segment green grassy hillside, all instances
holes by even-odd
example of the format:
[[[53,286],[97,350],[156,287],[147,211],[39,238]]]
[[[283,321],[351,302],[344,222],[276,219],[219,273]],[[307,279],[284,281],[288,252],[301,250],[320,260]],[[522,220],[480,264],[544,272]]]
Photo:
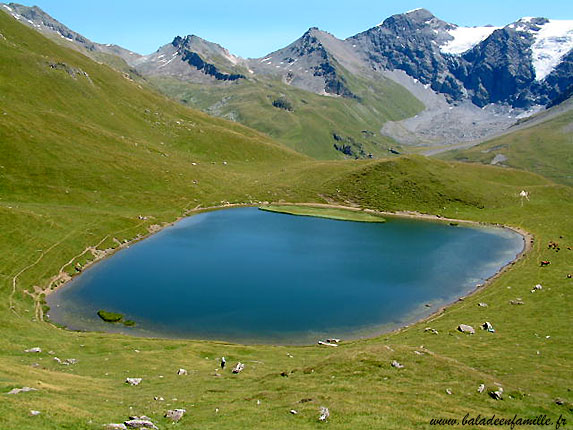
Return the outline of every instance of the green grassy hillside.
[[[554,421],[561,415],[573,421],[570,381],[573,345],[571,339],[571,263],[573,256],[573,189],[537,175],[513,169],[454,163],[414,156],[365,161],[315,161],[282,147],[256,131],[199,113],[138,86],[112,70],[53,43],[0,13],[0,370],[0,421],[5,429],[102,429],[105,423],[122,422],[132,415],[149,415],[160,428],[249,429],[317,428],[318,408],[325,405],[332,412],[327,427],[337,429],[371,429],[437,428],[429,424],[432,418],[472,415],[531,418],[543,413]],[[149,232],[151,226],[173,221],[195,207],[260,201],[334,203],[388,211],[411,210],[484,222],[506,223],[530,231],[535,237],[532,251],[490,285],[429,320],[370,340],[343,342],[339,348],[242,345],[215,342],[138,338],[108,334],[65,331],[43,320],[42,289],[51,287],[54,277],[94,258],[88,246],[102,251]],[[455,331],[460,322],[477,327],[487,319],[497,328],[495,335],[478,329],[472,337]],[[222,355],[231,364],[241,361],[247,366],[240,375],[215,371]],[[505,389],[503,401],[476,392],[482,382],[491,391],[498,383]],[[187,408],[187,415],[175,426],[163,417],[167,409]],[[143,377],[140,386],[127,386],[125,377]],[[38,390],[10,395],[4,393],[25,386]],[[561,252],[546,248],[549,240],[560,242]],[[77,358],[77,364],[61,365],[55,359]],[[530,200],[522,202],[518,195],[523,188],[530,192]],[[520,307],[508,304],[519,296],[526,303]],[[392,368],[392,359],[403,363],[404,369]],[[188,369],[189,376],[176,375],[178,368]],[[551,260],[549,267],[539,267],[539,260]],[[440,334],[425,333],[424,327],[435,328]],[[529,293],[538,282],[544,290]],[[23,351],[38,346],[41,353]]]
[[[528,127],[526,122],[522,129],[502,136],[465,150],[460,150],[443,153],[439,157],[444,159],[477,162],[490,164],[496,155],[502,155],[507,158],[501,164],[526,170],[541,174],[559,183],[573,185],[573,110],[569,109],[567,111],[556,116]],[[571,106],[573,101],[565,102]]]
[[[392,139],[380,135],[379,131],[385,121],[402,119],[415,115],[423,109],[423,105],[404,88],[387,79],[367,81],[348,74],[347,79],[353,92],[359,96],[361,100],[319,95],[298,89],[270,79],[256,78],[233,84],[223,84],[213,87],[187,83],[171,78],[149,78],[150,82],[164,93],[191,106],[201,109],[213,115],[229,118],[265,133],[297,151],[319,159],[366,158],[370,153],[377,157],[389,156],[388,148],[402,149]],[[344,154],[334,148],[334,144],[350,147],[351,153]],[[283,101],[288,109],[272,106],[275,101]]]

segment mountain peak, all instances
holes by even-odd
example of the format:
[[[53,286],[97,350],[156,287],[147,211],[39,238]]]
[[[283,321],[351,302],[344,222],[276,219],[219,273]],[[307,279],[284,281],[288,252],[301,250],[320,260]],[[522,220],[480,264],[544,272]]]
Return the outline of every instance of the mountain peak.
[[[421,20],[426,20],[431,19],[435,17],[430,11],[424,8],[419,8],[408,11],[403,14],[406,15],[410,18]]]

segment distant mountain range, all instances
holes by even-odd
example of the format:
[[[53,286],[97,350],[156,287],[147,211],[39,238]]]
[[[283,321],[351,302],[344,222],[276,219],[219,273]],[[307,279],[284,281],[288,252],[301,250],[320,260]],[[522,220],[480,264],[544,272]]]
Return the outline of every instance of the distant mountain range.
[[[102,61],[101,54],[117,56],[125,62],[123,69],[150,79],[173,79],[182,83],[218,86],[244,83],[279,82],[284,85],[318,94],[362,102],[365,94],[357,90],[356,78],[365,83],[389,78],[409,89],[431,112],[433,108],[432,96],[437,94],[446,104],[457,109],[462,106],[473,114],[461,115],[460,125],[447,136],[420,124],[400,125],[401,133],[395,134],[396,127],[386,127],[387,135],[400,143],[413,141],[425,143],[443,140],[448,143],[481,138],[490,133],[502,130],[515,122],[517,117],[560,103],[573,95],[573,21],[549,20],[545,18],[523,18],[504,27],[462,27],[440,20],[425,9],[418,9],[389,17],[377,26],[344,40],[316,28],[309,29],[303,36],[286,47],[257,59],[245,59],[232,55],[225,48],[194,35],[178,36],[152,54],[143,56],[114,45],[97,44],[66,27],[38,8],[9,3],[1,6],[20,21],[57,38],[63,43],[71,43]],[[233,116],[241,121],[241,113],[238,107]],[[445,107],[442,102],[439,115],[443,116]],[[367,108],[376,110],[380,107],[365,104]],[[479,117],[477,121],[469,121],[471,115]],[[477,108],[493,114],[477,113]],[[416,139],[403,136],[407,134],[417,135]]]

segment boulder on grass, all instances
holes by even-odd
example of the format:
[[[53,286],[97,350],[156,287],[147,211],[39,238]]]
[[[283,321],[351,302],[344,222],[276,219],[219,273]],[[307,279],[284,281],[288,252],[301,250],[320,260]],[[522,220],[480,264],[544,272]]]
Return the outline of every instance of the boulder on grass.
[[[463,333],[470,334],[475,334],[475,331],[473,327],[465,324],[460,324],[457,329],[459,331]]]
[[[135,386],[139,385],[142,381],[142,378],[126,378],[126,380],[125,382],[130,385]]]
[[[186,412],[186,409],[176,409],[172,410],[168,410],[165,415],[166,418],[170,419],[175,422],[178,422],[183,417]]]

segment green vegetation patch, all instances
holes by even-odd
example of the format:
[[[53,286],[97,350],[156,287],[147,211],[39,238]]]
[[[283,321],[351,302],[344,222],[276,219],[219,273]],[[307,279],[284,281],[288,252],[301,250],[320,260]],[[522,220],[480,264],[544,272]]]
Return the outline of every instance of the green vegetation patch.
[[[123,320],[123,315],[118,313],[111,312],[103,310],[99,310],[97,313],[100,318],[106,322],[115,323],[119,322]]]
[[[373,214],[357,210],[338,208],[308,206],[286,205],[269,205],[260,207],[258,208],[261,210],[300,216],[308,216],[333,219],[339,220],[361,222],[366,222],[383,223],[387,221],[380,216]]]

